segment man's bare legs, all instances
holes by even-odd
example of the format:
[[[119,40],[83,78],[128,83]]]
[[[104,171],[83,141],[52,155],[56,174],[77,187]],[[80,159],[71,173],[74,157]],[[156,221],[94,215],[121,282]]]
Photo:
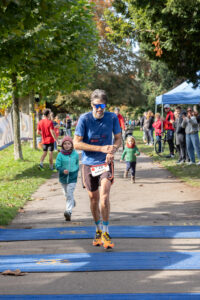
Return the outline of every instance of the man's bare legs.
[[[53,151],[49,151],[49,160],[50,168],[53,168]]]
[[[101,180],[100,198],[101,213],[103,221],[107,222],[109,221],[110,207],[109,197],[110,195],[111,181],[106,178],[105,178]]]
[[[50,168],[54,169],[53,168],[53,151],[49,151],[49,160]],[[41,168],[43,168],[43,161],[44,161],[46,157],[48,152],[46,151],[44,151],[42,157],[41,155],[40,164]]]
[[[97,222],[100,220],[100,216],[99,201],[99,190],[97,190],[93,192],[89,191],[88,192],[90,200],[90,207],[93,217],[94,221]]]
[[[47,151],[43,151],[43,155],[41,157],[40,161],[40,165],[43,166],[43,162],[45,158],[47,155]]]
[[[98,246],[103,245],[105,249],[113,248],[114,246],[108,233],[109,233],[108,228],[109,221],[110,207],[109,198],[111,185],[111,181],[106,178],[104,178],[103,180],[102,178],[100,192],[99,194],[99,190],[98,190],[94,192],[88,191],[88,192],[90,199],[90,206],[91,210],[96,226],[96,235],[94,241],[93,239],[93,244],[94,246]],[[102,216],[103,222],[103,234],[100,227],[100,215]]]
[[[93,217],[94,221],[96,222],[100,220],[100,209],[101,207],[101,213],[103,221],[108,221],[109,219],[110,207],[109,198],[111,183],[108,179],[104,178],[103,180],[102,178],[100,192],[99,194],[99,190],[93,191],[95,192],[88,191],[89,196],[90,200],[90,207]],[[100,201],[100,208],[99,206],[99,200]]]

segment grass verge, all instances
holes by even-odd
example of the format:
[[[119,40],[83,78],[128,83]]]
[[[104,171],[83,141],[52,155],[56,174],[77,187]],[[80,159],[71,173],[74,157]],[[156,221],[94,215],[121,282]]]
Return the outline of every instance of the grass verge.
[[[151,157],[154,162],[164,167],[168,170],[176,177],[180,179],[191,186],[200,187],[200,166],[194,165],[186,165],[188,164],[177,165],[176,162],[178,159],[177,154],[174,159],[170,158],[159,157],[155,152],[153,146],[146,146],[143,142],[142,137],[143,133],[137,128],[136,127],[133,134],[137,141],[137,144],[140,151],[147,155]]]
[[[24,160],[20,161],[15,161],[13,153],[13,145],[1,151],[0,152],[0,219],[0,225],[5,225],[9,224],[19,211],[23,211],[23,207],[25,203],[31,199],[31,195],[36,191],[39,186],[52,176],[52,172],[49,168],[48,159],[45,159],[46,165],[44,163],[45,171],[39,171],[38,166],[42,152],[41,150],[35,150],[31,149],[29,143],[23,143],[22,148]],[[56,156],[56,152],[54,155]]]

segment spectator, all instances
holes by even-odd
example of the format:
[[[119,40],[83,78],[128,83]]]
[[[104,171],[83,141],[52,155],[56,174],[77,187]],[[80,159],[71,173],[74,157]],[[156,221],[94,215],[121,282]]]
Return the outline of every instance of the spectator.
[[[145,136],[147,142],[146,145],[152,145],[154,144],[153,133],[153,129],[152,125],[154,121],[154,119],[152,111],[149,110],[147,113],[146,118],[144,122],[144,126]]]
[[[183,115],[187,115],[185,111],[181,112],[181,107],[179,106],[177,106],[175,110],[174,117],[175,115],[174,129],[175,127],[175,141],[177,149],[179,154],[179,158],[177,162],[177,164],[181,164],[185,162],[187,157],[187,161],[188,160],[186,147],[186,143],[185,128],[184,129],[181,125],[183,121]]]
[[[184,129],[185,127],[186,139],[186,144],[188,155],[190,159],[189,165],[190,164],[194,164],[195,162],[195,150],[199,161],[196,165],[200,165],[200,145],[198,131],[198,123],[193,111],[191,107],[188,107],[187,110],[187,116],[183,115],[183,121],[181,125]]]
[[[165,123],[165,129],[167,132],[167,142],[168,140],[170,154],[165,157],[169,158],[174,158],[174,129],[173,124],[175,120],[174,115],[170,108],[170,105],[165,103],[164,108],[166,114]]]
[[[158,148],[159,153],[160,153],[162,149],[161,140],[162,133],[163,129],[163,125],[161,119],[160,113],[156,113],[155,116],[155,121],[152,125],[152,126],[155,130],[156,141],[158,141],[159,149]]]
[[[71,120],[69,115],[67,115],[66,118],[66,134],[71,137],[72,135],[71,130],[72,120]]]
[[[146,139],[144,125],[144,123],[146,119],[147,112],[144,112],[143,115],[140,120],[140,130],[143,131],[143,142],[147,142]]]
[[[123,116],[118,112],[120,112],[120,108],[116,107],[114,111],[115,114],[117,115],[119,122],[121,130],[123,130],[124,132],[125,128],[125,122]]]

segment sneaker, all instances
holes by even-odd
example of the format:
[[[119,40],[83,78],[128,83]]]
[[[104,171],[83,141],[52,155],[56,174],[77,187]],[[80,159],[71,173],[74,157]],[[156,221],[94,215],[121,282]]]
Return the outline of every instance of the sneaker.
[[[178,164],[183,164],[185,162],[183,160],[179,160],[175,163]]]
[[[101,246],[102,244],[102,232],[103,231],[99,230],[97,231],[96,232],[95,237],[93,241],[93,246]]]
[[[131,176],[131,183],[135,183],[135,176]]]
[[[64,215],[66,221],[71,221],[71,213],[67,211],[66,212],[65,210]]]
[[[102,234],[102,239],[101,237],[103,247],[105,248],[103,249],[110,249],[114,248],[114,243],[112,243],[110,235],[106,232]]]
[[[57,171],[54,167],[50,167],[50,169],[51,171],[56,173]]]
[[[167,158],[172,158],[176,157],[172,154],[170,154],[165,157]]]
[[[124,176],[122,177],[127,178],[128,176],[128,171],[125,171],[124,174]]]
[[[41,171],[44,171],[44,168],[42,164],[39,164],[38,167]]]
[[[200,165],[200,161],[196,163],[196,165]]]
[[[186,163],[188,164],[186,165],[192,165],[196,163],[191,161]]]

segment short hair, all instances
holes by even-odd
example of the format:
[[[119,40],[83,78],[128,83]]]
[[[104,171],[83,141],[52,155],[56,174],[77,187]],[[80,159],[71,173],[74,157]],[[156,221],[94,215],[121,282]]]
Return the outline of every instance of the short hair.
[[[118,111],[119,113],[120,109],[119,107],[115,107],[114,111]]]
[[[97,89],[93,91],[91,95],[91,102],[92,102],[96,99],[98,99],[104,102],[105,104],[107,101],[107,96],[105,91],[103,90]]]
[[[178,110],[176,109],[181,110],[181,108],[182,107],[178,106],[174,109]]]
[[[155,113],[155,117],[160,117],[160,113]]]
[[[45,109],[43,113],[46,117],[51,113],[51,110],[49,109]]]

